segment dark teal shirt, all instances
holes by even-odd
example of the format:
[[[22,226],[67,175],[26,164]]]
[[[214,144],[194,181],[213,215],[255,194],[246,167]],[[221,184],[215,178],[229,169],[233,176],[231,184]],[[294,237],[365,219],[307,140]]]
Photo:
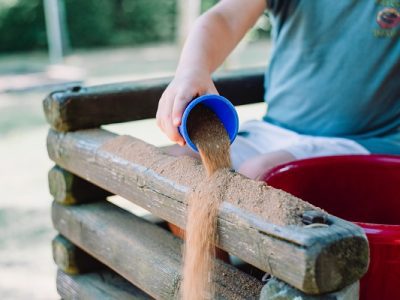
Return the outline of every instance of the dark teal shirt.
[[[322,136],[346,137],[357,141],[373,153],[400,154],[400,0],[270,0],[269,5],[272,24],[274,49],[266,75],[266,100],[268,104],[268,111],[264,120],[303,134]]]

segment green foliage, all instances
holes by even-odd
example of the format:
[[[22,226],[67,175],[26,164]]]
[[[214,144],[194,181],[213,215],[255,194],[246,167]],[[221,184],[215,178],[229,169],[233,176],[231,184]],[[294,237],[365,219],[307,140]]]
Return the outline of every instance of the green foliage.
[[[1,0],[0,5],[0,52],[4,52],[29,50],[42,49],[46,47],[46,36],[43,3],[41,0]]]
[[[175,0],[97,0],[66,0],[66,7],[67,23],[72,47],[90,47],[95,46],[139,44],[139,43],[172,40],[174,36],[175,22]]]
[[[105,46],[135,45],[150,42],[171,41],[175,38],[176,20],[176,0],[59,0],[65,12],[65,20],[68,30],[66,38],[72,48],[87,48]],[[30,51],[40,49],[46,49],[47,45],[43,0],[0,0],[0,52]],[[202,12],[216,4],[219,0],[202,0]],[[257,28],[255,37],[265,35],[263,28]]]
[[[173,40],[175,31],[176,19],[176,0],[133,0],[113,0],[116,21],[115,24],[115,35],[112,36],[111,43],[114,44],[134,44],[148,42]]]
[[[175,32],[176,14],[176,0],[64,0],[65,13],[69,39],[71,48],[86,48],[102,46],[133,45],[142,43],[173,40]],[[21,51],[29,51],[37,49],[46,49],[46,36],[43,0],[0,0],[0,52]]]
[[[207,10],[217,3],[220,0],[202,0],[201,7],[201,9],[203,12]]]
[[[66,21],[70,43],[73,48],[77,47],[82,48],[94,46],[104,46],[109,44],[109,40],[113,33],[113,27],[114,19],[113,21],[112,1],[108,0],[65,0],[65,9]]]

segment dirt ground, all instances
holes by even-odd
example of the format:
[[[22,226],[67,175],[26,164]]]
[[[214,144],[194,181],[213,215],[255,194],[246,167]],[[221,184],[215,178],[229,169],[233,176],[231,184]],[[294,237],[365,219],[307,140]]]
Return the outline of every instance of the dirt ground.
[[[0,56],[0,243],[0,299],[59,299],[55,286],[55,275],[56,269],[51,256],[51,240],[56,234],[51,225],[50,214],[51,197],[47,187],[47,173],[53,164],[47,157],[45,142],[48,128],[42,114],[41,101],[52,89],[60,88],[59,82],[54,81],[54,74],[49,75],[46,55],[41,53],[28,55]],[[177,62],[179,50],[174,45],[156,45],[147,47],[79,52],[66,58],[67,69],[57,70],[76,70],[77,79],[87,85],[108,83],[171,75]],[[268,42],[260,42],[243,47],[233,54],[228,64],[233,69],[244,67],[265,66],[267,61],[269,46]],[[111,130],[121,133],[134,135],[156,145],[165,144],[169,142],[156,127],[153,119],[140,122],[106,126]],[[262,103],[239,110],[241,121],[260,117],[264,111]],[[72,80],[70,76],[63,81]]]

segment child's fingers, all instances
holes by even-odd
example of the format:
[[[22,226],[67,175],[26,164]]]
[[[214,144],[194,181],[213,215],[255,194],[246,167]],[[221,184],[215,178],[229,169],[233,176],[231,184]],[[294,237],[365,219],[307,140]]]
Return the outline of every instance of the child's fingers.
[[[177,127],[173,126],[171,126],[171,123],[167,123],[169,124],[165,124],[165,129],[164,131],[167,135],[170,140],[180,145],[180,146],[184,146],[185,144],[185,142],[183,138],[180,134]]]
[[[207,89],[196,91],[190,90],[186,90],[182,92],[179,92],[176,96],[173,105],[172,114],[172,118],[173,124],[178,127],[181,123],[181,119],[184,111],[187,105],[196,97],[200,96],[204,94],[218,94],[218,93],[213,83]]]
[[[163,131],[164,131],[164,125],[170,110],[168,106],[172,104],[171,98],[173,99],[166,89],[161,97],[158,103],[158,106],[156,114],[156,123],[159,128]]]
[[[163,98],[161,98],[158,103],[158,106],[156,114],[156,123],[158,127],[162,130],[163,128],[163,124],[162,120],[163,114],[162,112],[163,108]]]
[[[168,137],[171,141],[178,143],[178,144],[183,146],[185,143],[184,139],[183,139],[178,130],[177,126],[174,125],[172,121],[172,110],[174,103],[174,96],[170,95],[172,96],[162,98],[162,103],[160,103],[158,112],[160,121],[156,122],[160,124],[160,127],[162,130]]]
[[[188,103],[196,96],[193,92],[189,91],[185,91],[177,94],[174,101],[172,111],[172,122],[174,126],[179,126],[181,123],[182,116],[185,109]]]

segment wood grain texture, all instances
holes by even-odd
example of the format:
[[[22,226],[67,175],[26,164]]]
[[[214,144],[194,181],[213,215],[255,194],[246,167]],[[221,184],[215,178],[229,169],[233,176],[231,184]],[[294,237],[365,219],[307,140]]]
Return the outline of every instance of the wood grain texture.
[[[98,270],[104,267],[103,265],[91,256],[64,237],[58,234],[52,241],[52,249],[53,259],[59,269],[68,274],[74,275]]]
[[[59,91],[51,93],[43,102],[43,106],[47,120],[53,129],[60,131],[71,131],[79,129],[92,128],[107,124],[154,118],[156,113],[158,102],[163,92],[172,78],[165,78],[156,80],[99,86],[84,88],[76,88],[64,91]],[[241,105],[263,101],[263,86],[264,70],[258,69],[236,72],[215,77],[215,83],[219,92],[233,102],[234,105]]]
[[[58,166],[55,166],[49,171],[48,176],[49,190],[55,201],[62,204],[66,205],[70,205],[95,201],[100,201],[105,200],[108,196],[112,195],[110,192],[106,191],[91,183],[65,170]]]
[[[107,202],[103,202],[73,206],[64,206],[54,202],[52,209],[52,220],[56,229],[74,243],[114,270],[140,289],[157,299],[176,299],[178,295],[181,276],[181,253],[182,241],[167,231],[127,212]],[[216,290],[217,299],[257,299],[262,287],[261,282],[250,276],[245,274],[231,266],[218,261],[215,279],[216,285]]]
[[[57,290],[62,299],[67,300],[73,299],[92,300],[149,300],[153,298],[146,294],[123,278],[110,270],[101,270],[97,272],[78,275],[69,275],[58,269],[57,276]]]
[[[359,283],[358,281],[346,287],[339,291],[318,296],[308,295],[275,278],[271,278],[268,282],[263,288],[260,296],[260,300],[325,300],[359,300]]]
[[[293,286],[309,294],[319,294],[338,290],[358,280],[367,271],[369,255],[368,243],[362,229],[353,224],[330,215],[328,216],[329,226],[279,226],[252,213],[240,209],[226,201],[222,205],[219,213],[218,222],[219,247],[224,249],[258,268],[270,273]],[[154,161],[174,163],[161,172],[156,170],[155,166],[143,165],[140,161],[139,153],[133,147],[129,150],[138,156],[138,161],[128,160],[102,148],[105,143],[115,138],[115,134],[102,130],[95,129],[68,133],[49,132],[48,147],[50,158],[65,169],[77,174],[111,192],[116,193],[148,210],[154,214],[172,223],[184,228],[185,224],[186,206],[185,194],[192,188],[179,181],[171,179],[172,174],[182,174],[186,177],[194,176],[194,167],[189,159],[175,164],[179,158],[167,157],[154,147],[146,144],[145,154],[153,156]],[[270,190],[273,197],[281,197],[283,192]],[[137,140],[137,144],[142,146],[146,143]]]

